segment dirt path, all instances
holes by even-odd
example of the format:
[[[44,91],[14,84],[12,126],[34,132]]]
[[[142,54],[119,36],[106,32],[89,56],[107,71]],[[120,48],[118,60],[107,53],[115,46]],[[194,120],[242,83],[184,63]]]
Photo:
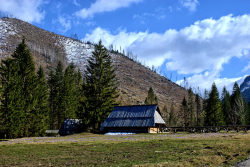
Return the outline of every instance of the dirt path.
[[[235,164],[234,167],[250,167],[250,154],[247,158],[247,160],[240,162]]]

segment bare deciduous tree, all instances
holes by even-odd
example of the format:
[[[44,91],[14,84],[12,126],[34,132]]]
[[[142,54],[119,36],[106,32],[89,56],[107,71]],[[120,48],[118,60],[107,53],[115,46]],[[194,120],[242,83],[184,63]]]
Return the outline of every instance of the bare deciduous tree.
[[[113,44],[110,44],[109,46],[109,50],[112,51],[113,51]]]
[[[236,105],[232,106],[232,111],[231,109],[229,116],[230,120],[234,126],[235,125],[236,125],[239,119],[240,123],[240,124],[244,125],[246,117],[246,114],[244,108],[244,103],[242,98],[241,97],[237,99],[236,98],[235,104]]]

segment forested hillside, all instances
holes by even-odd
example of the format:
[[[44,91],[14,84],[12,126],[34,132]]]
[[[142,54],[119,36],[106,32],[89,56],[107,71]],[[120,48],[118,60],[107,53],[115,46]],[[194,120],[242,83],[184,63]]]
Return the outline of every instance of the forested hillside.
[[[26,22],[13,18],[2,18],[0,21],[0,47],[1,59],[5,59],[13,53],[16,46],[21,42],[22,36],[25,36],[27,44],[34,59],[36,68],[37,70],[40,65],[44,68],[46,79],[51,68],[55,69],[59,61],[61,61],[64,69],[72,61],[83,74],[85,69],[88,57],[89,57],[94,49],[94,45],[89,42],[85,43],[78,40],[63,36],[41,29]],[[180,109],[180,105],[184,96],[187,96],[187,90],[186,90],[168,79],[158,74],[147,67],[143,66],[142,63],[137,61],[134,56],[128,53],[119,53],[119,52],[110,50],[116,71],[117,78],[119,82],[119,91],[121,96],[117,99],[120,100],[122,105],[144,104],[144,101],[147,95],[147,92],[151,86],[157,95],[160,109],[161,108],[162,110],[165,105],[169,112],[172,102],[176,113]]]

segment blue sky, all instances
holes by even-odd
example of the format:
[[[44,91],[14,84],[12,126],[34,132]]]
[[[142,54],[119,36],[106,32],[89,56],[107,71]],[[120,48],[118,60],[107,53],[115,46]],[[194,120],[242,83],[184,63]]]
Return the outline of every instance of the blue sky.
[[[120,49],[131,52],[150,67],[154,66],[159,68],[162,75],[172,76],[172,81],[176,82],[183,85],[182,81],[185,76],[190,86],[195,87],[199,87],[202,94],[205,88],[210,89],[214,81],[220,91],[224,85],[231,91],[233,83],[241,79],[246,75],[250,75],[250,0],[81,0],[64,0],[60,1],[52,0],[0,0],[0,12],[7,15],[11,14],[15,17],[27,21],[36,26],[49,31],[69,37],[74,34],[84,41],[97,42],[100,38],[107,47],[112,43],[118,50]]]

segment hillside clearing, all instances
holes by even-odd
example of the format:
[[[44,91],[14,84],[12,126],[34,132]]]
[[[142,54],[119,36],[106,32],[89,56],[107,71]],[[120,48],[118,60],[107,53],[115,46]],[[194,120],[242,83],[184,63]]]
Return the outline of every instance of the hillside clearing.
[[[195,134],[179,133],[175,134],[171,133],[155,134],[144,134],[111,136],[105,135],[85,133],[70,136],[60,137],[41,137],[25,138],[2,141],[0,143],[0,166],[69,166],[131,166],[135,165],[144,166],[160,165],[165,166],[229,166],[241,160],[244,160],[250,153],[250,133],[238,133],[233,132],[229,133],[215,133]]]

